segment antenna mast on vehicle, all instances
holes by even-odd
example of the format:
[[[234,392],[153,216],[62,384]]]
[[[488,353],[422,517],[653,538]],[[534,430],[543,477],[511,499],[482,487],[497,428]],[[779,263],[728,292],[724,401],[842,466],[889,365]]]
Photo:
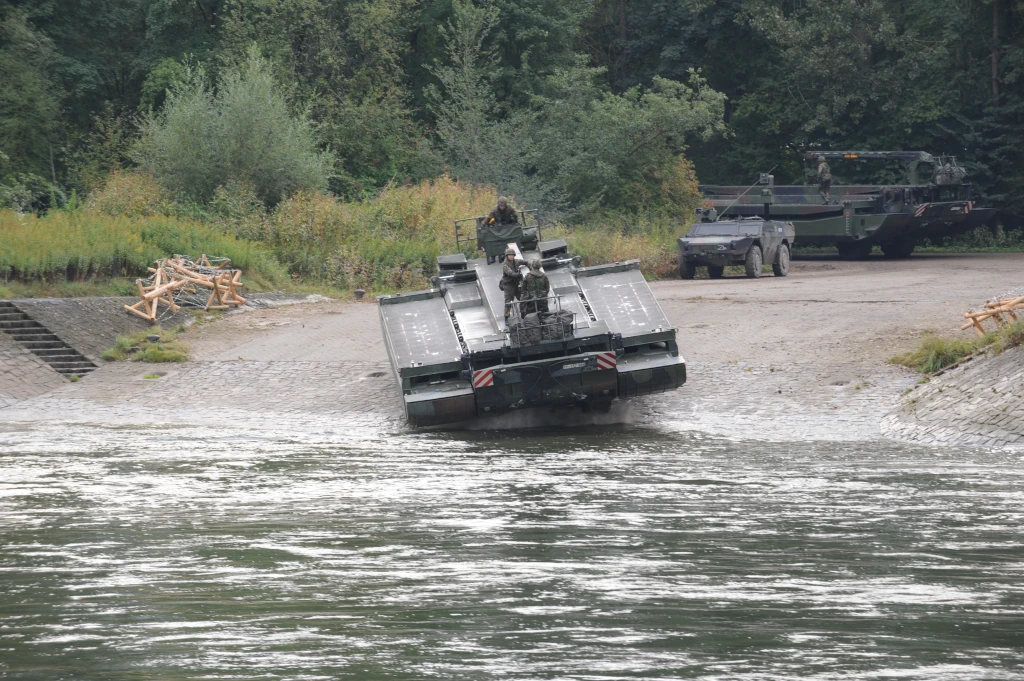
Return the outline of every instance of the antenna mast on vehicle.
[[[735,199],[724,209],[719,214],[718,220],[721,220],[723,215],[754,187],[760,184],[768,184],[770,188],[773,183],[773,177],[770,173],[779,166],[777,164],[765,173],[761,173],[759,179]],[[769,202],[765,202],[765,210],[768,211]],[[771,190],[769,189],[766,198],[771,196]],[[769,217],[766,213],[765,217],[766,219]]]

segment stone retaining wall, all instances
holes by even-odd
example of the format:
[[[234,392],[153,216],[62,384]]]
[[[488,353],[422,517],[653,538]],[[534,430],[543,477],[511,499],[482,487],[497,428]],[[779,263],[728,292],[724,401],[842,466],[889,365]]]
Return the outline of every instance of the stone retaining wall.
[[[908,442],[939,446],[949,445],[1024,448],[1024,347],[1017,347],[996,356],[981,357],[945,372],[913,390],[903,398],[901,406],[883,418],[880,426],[884,436]]]

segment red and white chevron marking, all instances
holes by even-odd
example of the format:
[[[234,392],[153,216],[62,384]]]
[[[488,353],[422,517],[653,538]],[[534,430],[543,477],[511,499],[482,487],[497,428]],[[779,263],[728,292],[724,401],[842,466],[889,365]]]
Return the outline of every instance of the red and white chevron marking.
[[[617,360],[615,352],[603,352],[596,355],[598,369],[607,370],[609,369],[614,370],[617,366]]]
[[[485,387],[489,387],[494,385],[494,378],[493,371],[489,369],[475,371],[473,375],[473,385],[474,389]]]
[[[919,217],[923,215],[929,204],[925,203],[927,204],[922,204],[915,212],[914,216]]]

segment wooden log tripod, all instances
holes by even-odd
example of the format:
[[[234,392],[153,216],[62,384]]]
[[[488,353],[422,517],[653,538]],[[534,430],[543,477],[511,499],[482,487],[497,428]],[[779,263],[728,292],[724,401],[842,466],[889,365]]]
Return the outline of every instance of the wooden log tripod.
[[[206,310],[223,310],[243,305],[247,302],[237,291],[245,286],[241,281],[242,270],[218,267],[212,264],[209,258],[204,253],[197,264],[184,256],[177,256],[159,261],[149,269],[153,276],[148,283],[141,279],[136,281],[141,300],[133,305],[123,305],[126,311],[152,323],[156,322],[161,303],[174,314],[182,307],[175,301],[175,293],[182,292],[196,293],[201,289],[210,289],[210,294],[204,305],[194,305]]]
[[[1024,309],[1024,296],[1013,298],[1005,298],[987,302],[983,310],[974,312],[965,312],[964,317],[970,321],[962,325],[960,329],[964,330],[973,327],[981,338],[986,335],[986,331],[981,322],[990,319],[994,320],[998,331],[1004,324],[1016,322],[1018,318],[1014,311]],[[1007,320],[1002,316],[1006,314]]]

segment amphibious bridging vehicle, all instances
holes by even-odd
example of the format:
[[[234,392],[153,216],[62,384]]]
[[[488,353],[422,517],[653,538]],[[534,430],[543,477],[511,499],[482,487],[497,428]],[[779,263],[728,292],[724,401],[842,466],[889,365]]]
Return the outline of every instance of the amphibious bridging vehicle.
[[[585,410],[606,411],[614,400],[676,389],[686,381],[685,363],[678,350],[676,331],[668,322],[635,261],[581,268],[578,259],[570,256],[564,240],[545,241],[519,226],[501,226],[502,252],[509,247],[525,262],[539,258],[551,285],[547,312],[514,313],[507,323],[504,317],[504,296],[499,287],[503,263],[492,261],[496,248],[484,248],[484,258],[467,259],[464,253],[438,256],[438,272],[431,290],[378,297],[384,342],[402,395],[408,422],[415,427],[439,426],[530,408],[578,407]],[[478,242],[489,243],[488,226],[477,218]],[[524,312],[531,302],[514,305]]]
[[[975,207],[971,184],[964,181],[966,174],[953,157],[936,157],[922,151],[853,151],[831,152],[808,151],[805,160],[812,162],[820,155],[829,161],[846,160],[897,161],[904,165],[908,184],[872,185],[831,185],[829,202],[823,202],[815,185],[774,186],[771,175],[761,174],[759,192],[740,186],[700,185],[700,191],[723,219],[755,216],[793,222],[798,245],[836,245],[842,257],[852,259],[867,257],[875,243],[880,246],[885,256],[893,258],[909,257],[920,239],[937,239],[965,232],[987,223],[994,215],[994,210]],[[924,173],[921,166],[931,167],[931,173]]]

